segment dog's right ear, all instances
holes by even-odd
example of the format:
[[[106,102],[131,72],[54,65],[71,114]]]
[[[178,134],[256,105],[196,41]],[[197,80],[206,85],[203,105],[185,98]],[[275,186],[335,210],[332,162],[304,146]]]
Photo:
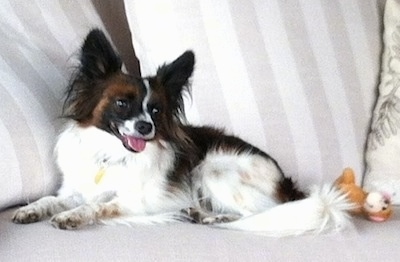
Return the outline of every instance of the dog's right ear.
[[[86,37],[80,51],[80,64],[79,66],[72,76],[66,94],[63,110],[63,116],[69,118],[79,121],[85,121],[91,117],[94,109],[101,98],[103,88],[101,85],[95,84],[100,80],[104,80],[112,74],[121,70],[122,62],[120,58],[102,31],[98,29],[93,29]]]
[[[90,79],[99,79],[106,77],[111,74],[121,70],[122,64],[121,59],[112,46],[104,34],[100,29],[93,29],[88,34],[81,49],[80,60],[81,66],[80,70],[82,75],[83,75]]]

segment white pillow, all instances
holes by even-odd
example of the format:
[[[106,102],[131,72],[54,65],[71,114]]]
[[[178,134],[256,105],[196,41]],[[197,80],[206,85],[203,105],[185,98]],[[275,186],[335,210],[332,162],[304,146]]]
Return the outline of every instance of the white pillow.
[[[352,1],[282,1],[274,0],[222,1],[204,0],[200,1],[170,0],[135,1],[125,0],[125,6],[136,52],[144,75],[154,73],[158,65],[175,58],[187,49],[193,49],[196,55],[197,62],[193,80],[193,101],[188,103],[188,118],[193,123],[210,124],[222,127],[245,139],[269,153],[280,163],[284,171],[304,185],[326,181],[332,181],[341,174],[343,168],[349,166],[356,170],[360,184],[364,166],[363,152],[375,96],[374,92],[379,71],[380,41],[380,21],[378,5],[364,0]]]
[[[368,145],[366,155],[367,168],[365,176],[364,186],[367,191],[382,191],[392,195],[392,200],[394,204],[400,204],[400,2],[393,0],[387,0],[384,15],[384,32],[383,36],[384,46],[384,51],[382,57],[381,79],[379,87],[379,95],[374,112],[371,130],[368,140]]]
[[[54,193],[59,183],[59,177],[54,167],[53,154],[53,146],[61,121],[58,117],[61,115],[62,99],[71,71],[69,67],[73,64],[73,60],[82,41],[89,29],[95,26],[102,27],[102,23],[97,14],[90,0],[76,1],[21,1],[5,0],[1,2],[0,15],[0,99],[1,103],[0,114],[0,139],[1,143],[0,158],[0,210],[13,205],[30,202],[42,196]]]

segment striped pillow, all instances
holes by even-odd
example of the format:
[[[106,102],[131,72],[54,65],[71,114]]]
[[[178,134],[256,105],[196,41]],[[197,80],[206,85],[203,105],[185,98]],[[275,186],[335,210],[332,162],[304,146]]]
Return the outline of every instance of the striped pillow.
[[[383,1],[279,0],[217,1],[207,0],[197,1],[175,0],[133,1],[125,0],[125,6],[136,52],[141,62],[141,70],[144,75],[154,73],[157,66],[176,57],[186,49],[193,49],[197,55],[197,63],[193,83],[193,101],[188,102],[188,118],[193,123],[210,124],[225,128],[265,150],[278,160],[285,172],[299,180],[302,185],[331,181],[341,174],[343,167],[350,166],[357,172],[359,184],[363,170],[363,153],[372,110],[375,100],[375,90],[379,73],[380,49],[380,15]]]
[[[52,156],[53,144],[58,130],[61,124],[60,116],[64,89],[68,83],[70,59],[77,49],[89,29],[94,26],[103,26],[91,1],[24,1],[4,0],[0,7],[0,99],[1,103],[0,114],[0,138],[1,142],[0,159],[0,209],[17,204],[29,202],[47,194],[54,193],[59,182],[56,173]]]
[[[379,95],[374,112],[371,130],[369,137],[366,155],[367,168],[364,186],[368,191],[376,190],[385,192],[393,196],[392,200],[394,204],[400,204],[400,1],[388,0],[386,4],[384,19],[384,26],[385,30],[383,35],[384,45],[384,51],[382,59],[382,65],[381,82],[379,86]]]

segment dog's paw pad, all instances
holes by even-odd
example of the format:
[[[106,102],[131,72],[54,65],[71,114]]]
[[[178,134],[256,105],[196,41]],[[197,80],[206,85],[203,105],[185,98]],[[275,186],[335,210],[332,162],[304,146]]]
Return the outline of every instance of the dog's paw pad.
[[[66,214],[58,214],[60,215],[56,215],[51,218],[50,222],[54,227],[58,229],[69,230],[73,230],[78,228],[84,225],[85,224],[83,219],[79,215],[73,214],[68,215]]]
[[[13,222],[19,224],[25,224],[37,222],[42,218],[42,213],[34,208],[30,207],[22,207],[15,212],[12,219]]]

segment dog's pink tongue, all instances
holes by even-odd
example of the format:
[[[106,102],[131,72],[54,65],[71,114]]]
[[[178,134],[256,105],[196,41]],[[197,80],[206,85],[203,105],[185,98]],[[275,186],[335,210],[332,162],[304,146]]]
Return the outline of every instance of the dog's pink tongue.
[[[126,138],[129,146],[131,148],[135,151],[138,152],[140,152],[144,150],[146,145],[146,141],[142,139],[131,136],[127,136]]]

